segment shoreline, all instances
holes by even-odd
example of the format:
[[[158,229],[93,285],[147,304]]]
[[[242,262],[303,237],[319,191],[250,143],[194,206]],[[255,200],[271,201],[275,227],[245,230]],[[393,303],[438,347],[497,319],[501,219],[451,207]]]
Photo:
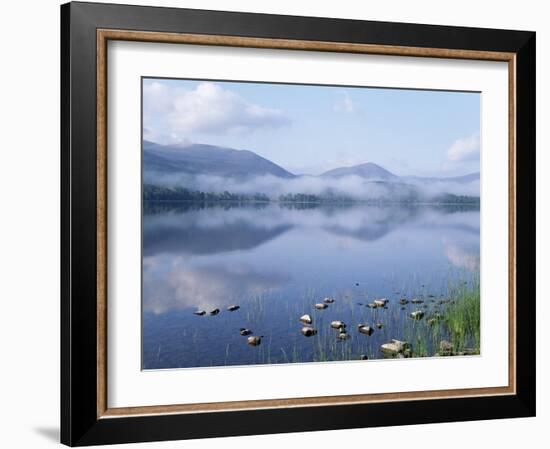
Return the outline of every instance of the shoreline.
[[[197,204],[201,203],[206,204],[227,203],[240,204],[303,204],[326,205],[354,205],[358,204],[373,205],[399,205],[422,206],[461,206],[480,207],[480,202],[418,202],[396,201],[379,200],[349,201],[332,201],[328,200],[324,201],[290,201],[268,200],[238,200],[228,199],[206,200],[180,199],[153,199],[143,198],[142,202],[163,203],[193,203]]]

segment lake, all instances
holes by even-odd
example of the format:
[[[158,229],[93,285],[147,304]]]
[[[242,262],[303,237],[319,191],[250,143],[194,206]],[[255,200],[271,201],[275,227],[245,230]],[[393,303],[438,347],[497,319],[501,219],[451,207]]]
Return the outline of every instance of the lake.
[[[318,361],[372,359],[380,358],[380,345],[392,339],[409,340],[419,324],[408,315],[420,307],[428,313],[445,309],[444,301],[455,286],[479,281],[480,216],[478,207],[460,206],[336,204],[264,203],[182,203],[145,202],[143,212],[142,369],[157,369]],[[301,335],[300,316],[309,314],[318,333],[310,338]],[[343,320],[348,326],[350,339],[337,341],[338,332],[330,328],[331,320]],[[263,340],[259,346],[248,346],[246,336],[240,336],[240,328],[248,328]],[[381,324],[370,337],[356,332],[358,323]],[[377,298],[388,298],[388,308],[371,309],[365,305]],[[327,297],[335,299],[325,310],[315,310],[314,305]],[[424,301],[423,305],[399,304],[399,298],[418,298]],[[437,350],[430,341],[425,348],[426,355],[433,355]],[[239,305],[239,310],[227,311],[229,305]],[[193,315],[198,310],[207,311],[204,316]],[[221,310],[216,316],[208,313],[215,309]]]

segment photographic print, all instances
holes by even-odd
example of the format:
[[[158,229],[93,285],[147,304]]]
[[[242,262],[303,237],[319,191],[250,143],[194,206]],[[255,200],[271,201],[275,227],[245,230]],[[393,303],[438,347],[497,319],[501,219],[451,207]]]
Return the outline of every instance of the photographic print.
[[[318,362],[341,362],[416,358],[480,355],[480,92],[469,92],[204,80],[142,78],[142,370]]]

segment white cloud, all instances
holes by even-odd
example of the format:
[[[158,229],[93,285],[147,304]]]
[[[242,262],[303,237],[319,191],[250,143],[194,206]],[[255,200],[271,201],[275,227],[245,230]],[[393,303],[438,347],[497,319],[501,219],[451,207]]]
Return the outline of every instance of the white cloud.
[[[348,92],[343,92],[341,98],[336,102],[333,109],[337,112],[352,113],[357,112],[358,109]]]
[[[161,143],[176,142],[193,133],[198,133],[220,135],[249,133],[261,128],[274,128],[288,125],[290,121],[281,110],[265,107],[251,103],[235,93],[213,82],[202,82],[194,89],[169,86],[160,82],[152,82],[144,86],[144,118],[145,138]]]
[[[474,160],[479,158],[480,146],[480,137],[478,132],[468,137],[455,140],[451,146],[448,150],[447,155],[448,160],[452,162],[458,162],[469,161]]]

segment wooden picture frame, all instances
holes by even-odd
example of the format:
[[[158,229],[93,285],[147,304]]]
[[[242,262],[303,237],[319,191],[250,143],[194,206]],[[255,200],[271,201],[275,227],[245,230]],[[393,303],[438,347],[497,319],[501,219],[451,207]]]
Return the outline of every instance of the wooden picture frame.
[[[535,33],[530,32],[225,12],[85,3],[76,2],[61,6],[62,93],[61,98],[61,202],[61,273],[61,441],[70,446],[240,435],[306,431],[453,421],[535,416]],[[107,275],[107,117],[107,42],[114,40],[316,51],[499,61],[507,61],[509,69],[509,280],[509,385],[505,387],[360,395],[121,408],[110,409],[107,405],[107,361],[106,356],[107,310],[106,287]]]

